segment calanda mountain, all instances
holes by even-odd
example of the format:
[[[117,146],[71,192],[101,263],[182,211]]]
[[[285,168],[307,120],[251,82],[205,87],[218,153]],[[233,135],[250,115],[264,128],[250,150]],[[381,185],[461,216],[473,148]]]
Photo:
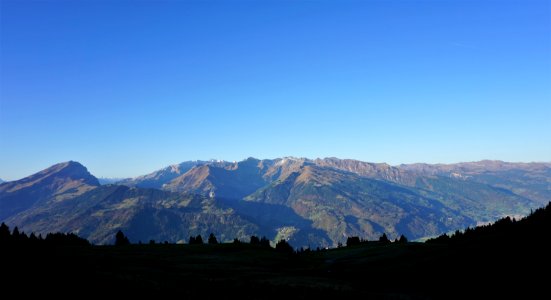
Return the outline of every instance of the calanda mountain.
[[[510,163],[498,161],[485,161],[444,165],[416,164],[395,166],[338,158],[312,159],[287,157],[262,160],[251,158],[238,162],[214,161],[189,161],[167,167],[149,174],[103,186],[82,164],[73,161],[61,163],[17,181],[5,182],[0,185],[0,220],[25,232],[45,233],[50,232],[71,232],[98,244],[112,244],[115,232],[122,229],[132,242],[164,241],[175,242],[187,241],[189,236],[215,234],[222,241],[230,241],[236,238],[246,240],[252,235],[264,236],[273,241],[286,239],[296,247],[335,246],[353,235],[372,241],[385,232],[391,239],[403,234],[410,239],[420,239],[496,220],[502,217],[526,215],[533,209],[545,205],[551,197],[551,163]]]

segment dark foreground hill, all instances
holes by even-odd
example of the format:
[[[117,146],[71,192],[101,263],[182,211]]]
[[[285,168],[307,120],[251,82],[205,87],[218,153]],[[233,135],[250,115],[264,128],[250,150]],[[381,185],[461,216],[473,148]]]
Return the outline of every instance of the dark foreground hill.
[[[28,243],[5,243],[1,245],[0,261],[3,276],[2,293],[16,292],[22,295],[56,296],[61,297],[97,296],[154,297],[169,296],[183,298],[235,297],[245,299],[297,299],[359,297],[363,299],[448,299],[453,298],[470,299],[510,297],[522,299],[548,298],[548,271],[551,264],[549,239],[551,235],[551,205],[519,221],[503,219],[490,226],[471,229],[451,237],[444,236],[426,243],[391,243],[369,242],[354,246],[322,251],[306,251],[292,254],[246,243],[206,245],[164,245],[92,246],[69,244],[63,245],[41,244],[30,247]]]

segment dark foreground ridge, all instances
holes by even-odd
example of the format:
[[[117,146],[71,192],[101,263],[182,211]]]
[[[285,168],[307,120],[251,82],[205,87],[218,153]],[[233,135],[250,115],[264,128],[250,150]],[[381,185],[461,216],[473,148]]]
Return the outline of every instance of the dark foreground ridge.
[[[383,238],[375,242],[367,242],[354,238],[349,239],[349,245],[334,249],[293,251],[287,243],[279,243],[274,250],[255,236],[250,242],[219,243],[213,234],[198,244],[198,237],[193,237],[193,244],[178,245],[161,243],[130,245],[122,232],[113,237],[116,246],[93,246],[72,234],[53,234],[43,238],[24,234],[15,229],[11,233],[5,224],[0,227],[0,263],[4,279],[2,293],[18,293],[69,297],[81,295],[102,296],[117,294],[129,296],[145,296],[176,295],[180,298],[192,297],[235,296],[244,299],[310,299],[318,297],[361,297],[367,299],[433,299],[497,297],[502,296],[528,298],[547,295],[547,275],[550,266],[551,204],[518,221],[508,218],[502,219],[491,225],[469,229],[450,236],[444,235],[424,243],[411,243],[404,238],[393,243]]]

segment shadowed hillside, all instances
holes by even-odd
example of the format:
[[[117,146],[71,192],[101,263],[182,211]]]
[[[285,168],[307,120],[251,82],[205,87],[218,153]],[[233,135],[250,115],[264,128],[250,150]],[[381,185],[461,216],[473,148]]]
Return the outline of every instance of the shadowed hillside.
[[[550,251],[551,247],[546,239],[551,236],[551,204],[518,221],[506,218],[489,225],[459,232],[450,237],[444,235],[425,243],[377,241],[360,242],[341,248],[326,250],[307,249],[292,253],[282,241],[275,249],[258,242],[252,243],[236,241],[230,244],[218,244],[212,234],[208,244],[179,245],[167,244],[128,245],[125,236],[120,231],[116,236],[118,246],[90,246],[74,235],[48,235],[46,239],[31,238],[15,229],[11,235],[5,225],[0,226],[0,260],[4,274],[9,274],[2,291],[7,293],[29,286],[35,287],[26,294],[67,296],[86,290],[88,295],[101,296],[108,292],[112,295],[141,296],[179,295],[188,297],[237,296],[247,299],[310,299],[314,297],[365,297],[369,299],[447,299],[516,297],[524,299],[545,296],[547,280],[544,272],[551,266]]]

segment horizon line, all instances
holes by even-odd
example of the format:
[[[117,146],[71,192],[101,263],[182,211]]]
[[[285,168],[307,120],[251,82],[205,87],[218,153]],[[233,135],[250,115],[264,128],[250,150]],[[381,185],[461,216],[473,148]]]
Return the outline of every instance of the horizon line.
[[[381,162],[367,161],[351,158],[341,158],[333,156],[320,158],[321,157],[314,158],[291,156],[286,156],[271,158],[257,158],[253,156],[250,156],[240,160],[233,160],[215,159],[213,158],[205,160],[201,159],[185,160],[178,163],[169,164],[153,170],[146,173],[132,176],[96,176],[89,171],[93,176],[99,179],[131,179],[150,174],[163,169],[189,162],[201,162],[208,163],[212,162],[235,163],[239,163],[250,159],[259,160],[257,161],[291,159],[311,161],[328,159],[349,160],[372,164],[384,164],[393,167],[398,167],[410,165],[452,165],[473,163],[490,162],[513,164],[551,164],[551,161],[508,161],[497,159],[484,159],[468,161],[462,161],[449,163],[434,163],[418,162],[408,163],[390,164],[386,162]],[[83,166],[88,169],[87,165],[77,160],[71,160],[64,161],[52,164],[35,172],[21,178],[15,179],[8,179],[0,177],[3,183],[8,182],[17,181],[47,169],[56,165],[73,162],[75,162]]]

